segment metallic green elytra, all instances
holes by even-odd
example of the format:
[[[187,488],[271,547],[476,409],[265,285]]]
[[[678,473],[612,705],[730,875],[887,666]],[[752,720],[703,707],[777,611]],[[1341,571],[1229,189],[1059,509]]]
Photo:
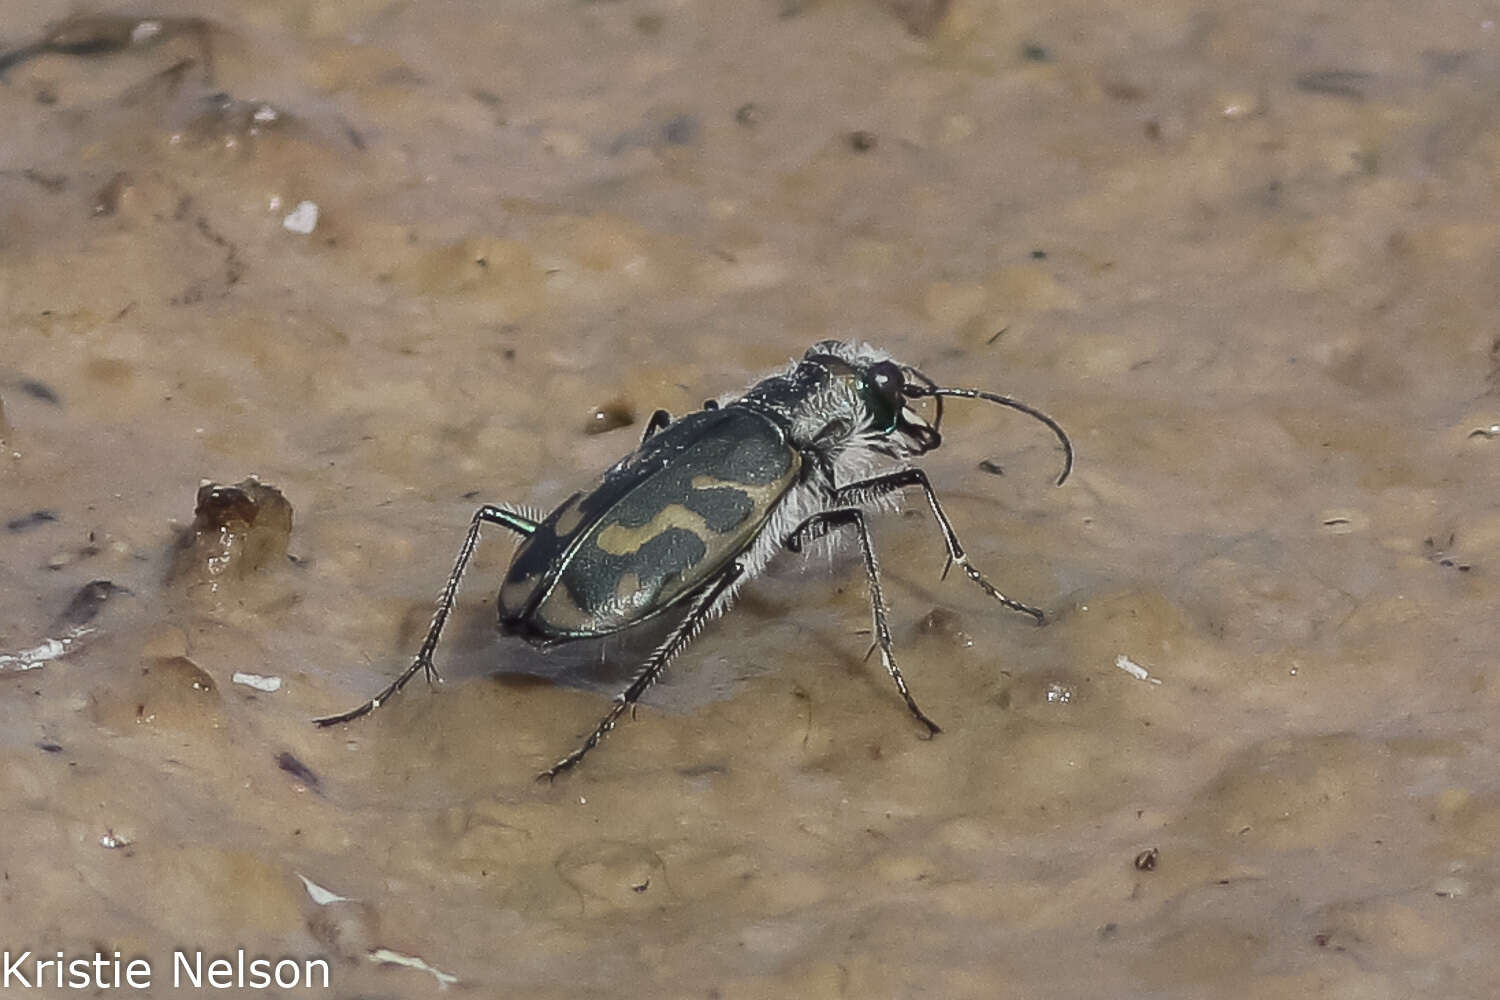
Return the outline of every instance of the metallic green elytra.
[[[475,513],[423,644],[411,664],[376,697],[349,712],[316,720],[319,725],[339,724],[367,714],[396,694],[418,671],[437,677],[432,658],[483,524],[498,524],[522,536],[497,599],[500,630],[541,646],[617,633],[661,614],[675,614],[677,620],[588,738],[538,777],[549,779],[583,759],[709,620],[726,611],[739,587],[760,573],[778,552],[795,551],[844,528],[858,539],[864,560],[876,638],[883,662],[912,715],[934,734],[940,730],[917,706],[896,663],[866,511],[886,506],[900,490],[920,488],[943,536],[948,560],[992,598],[1042,623],[1042,611],[1005,596],[971,565],[924,472],[908,461],[941,445],[942,397],[980,399],[1019,410],[1048,425],[1064,449],[1063,483],[1072,467],[1072,445],[1056,421],[1020,401],[983,390],[940,387],[923,373],[870,346],[825,340],[787,369],[674,422],[664,410],[653,413],[639,447],[606,472],[592,490],[573,494],[543,520],[513,509],[486,504]],[[931,424],[909,404],[924,397],[936,400]]]

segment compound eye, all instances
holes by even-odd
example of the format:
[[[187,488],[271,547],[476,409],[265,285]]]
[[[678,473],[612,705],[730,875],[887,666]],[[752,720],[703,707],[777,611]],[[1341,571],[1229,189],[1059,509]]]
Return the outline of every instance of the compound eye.
[[[899,366],[889,361],[881,361],[872,365],[868,370],[869,384],[879,396],[893,404],[900,402],[904,388],[904,376]]]

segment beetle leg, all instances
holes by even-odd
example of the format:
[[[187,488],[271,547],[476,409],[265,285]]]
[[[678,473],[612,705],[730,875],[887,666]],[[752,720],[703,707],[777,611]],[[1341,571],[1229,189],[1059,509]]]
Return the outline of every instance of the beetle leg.
[[[943,572],[944,578],[953,564],[959,565],[971,581],[1000,603],[1013,610],[1029,615],[1039,624],[1046,622],[1043,610],[1008,597],[995,588],[978,570],[969,563],[965,552],[923,470],[913,467],[836,488],[833,501],[839,505],[862,506],[898,490],[915,486],[921,488],[943,535],[948,553],[948,561]]]
[[[879,569],[862,509],[855,507],[844,507],[817,513],[809,517],[788,536],[785,545],[794,552],[800,552],[805,544],[840,528],[852,525],[857,531],[864,558],[876,638],[883,662],[912,715],[927,727],[931,734],[939,733],[941,728],[922,712],[909,691],[895,658],[879,576]]]
[[[484,505],[475,512],[463,544],[442,593],[425,639],[412,663],[393,681],[373,698],[354,709],[342,714],[315,719],[314,724],[325,727],[348,722],[368,714],[386,702],[403,688],[419,670],[424,671],[429,680],[441,680],[432,661],[441,633],[455,603],[459,584],[477,547],[482,523],[498,524],[526,537],[537,531],[538,522],[519,514],[494,505]]]
[[[552,780],[560,773],[573,767],[614,727],[619,717],[628,709],[632,709],[639,698],[660,676],[669,662],[691,641],[719,607],[743,573],[742,565],[736,562],[731,564],[707,585],[678,624],[650,656],[627,688],[615,697],[610,709],[587,739],[574,750],[537,776],[537,780]]]
[[[649,440],[654,434],[668,426],[671,421],[671,414],[666,409],[658,409],[653,412],[646,425],[641,440],[642,445]]]

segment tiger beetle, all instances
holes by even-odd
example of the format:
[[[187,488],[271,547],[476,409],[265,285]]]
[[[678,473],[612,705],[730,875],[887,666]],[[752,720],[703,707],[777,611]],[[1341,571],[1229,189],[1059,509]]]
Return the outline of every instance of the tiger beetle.
[[[933,735],[941,730],[915,703],[896,661],[866,511],[887,506],[901,490],[920,488],[948,548],[943,576],[956,563],[971,581],[1000,604],[1043,623],[1043,611],[1006,596],[971,565],[923,470],[907,461],[939,447],[943,396],[980,399],[1018,410],[1046,424],[1061,441],[1065,461],[1056,485],[1064,483],[1073,464],[1072,444],[1056,420],[1010,397],[976,389],[941,387],[918,370],[871,346],[824,340],[784,371],[755,383],[741,396],[706,402],[703,409],[674,421],[665,409],[652,413],[639,447],[609,469],[591,491],[575,493],[543,519],[503,506],[483,505],[474,514],[424,640],[411,664],[378,695],[351,711],[314,720],[318,726],[332,726],[365,716],[397,694],[419,670],[439,680],[432,658],[485,523],[508,528],[521,538],[498,594],[499,630],[542,647],[621,632],[669,611],[681,614],[586,740],[537,777],[548,780],[580,763],[708,622],[726,611],[739,588],[760,573],[782,548],[797,553],[833,532],[853,532],[863,553],[876,641],[882,661],[911,714]],[[930,425],[910,404],[925,397],[936,400]]]

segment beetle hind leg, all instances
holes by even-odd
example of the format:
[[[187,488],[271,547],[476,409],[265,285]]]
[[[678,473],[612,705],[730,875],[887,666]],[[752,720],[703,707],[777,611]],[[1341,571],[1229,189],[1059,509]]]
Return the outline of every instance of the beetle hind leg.
[[[537,531],[538,522],[526,516],[495,505],[486,504],[475,512],[465,538],[441,595],[424,641],[411,664],[376,696],[350,711],[313,720],[315,725],[325,727],[352,721],[370,713],[396,695],[421,669],[430,682],[442,682],[432,659],[444,627],[455,603],[460,582],[478,545],[481,526],[486,523],[497,524],[526,537]]]
[[[669,662],[683,650],[715,612],[721,610],[733,587],[743,574],[743,568],[738,562],[732,563],[707,585],[693,602],[689,610],[662,643],[655,649],[627,688],[615,697],[610,709],[592,732],[577,748],[537,775],[537,781],[551,781],[561,773],[577,765],[588,752],[594,748],[615,725],[621,715],[628,709],[632,710],[640,697],[661,675]]]
[[[942,731],[918,706],[908,688],[895,657],[880,580],[878,564],[862,510],[856,506],[829,510],[814,514],[797,527],[786,540],[786,548],[799,553],[805,545],[837,529],[852,526],[856,529],[864,558],[876,638],[882,661],[913,717],[926,727],[931,736]]]

